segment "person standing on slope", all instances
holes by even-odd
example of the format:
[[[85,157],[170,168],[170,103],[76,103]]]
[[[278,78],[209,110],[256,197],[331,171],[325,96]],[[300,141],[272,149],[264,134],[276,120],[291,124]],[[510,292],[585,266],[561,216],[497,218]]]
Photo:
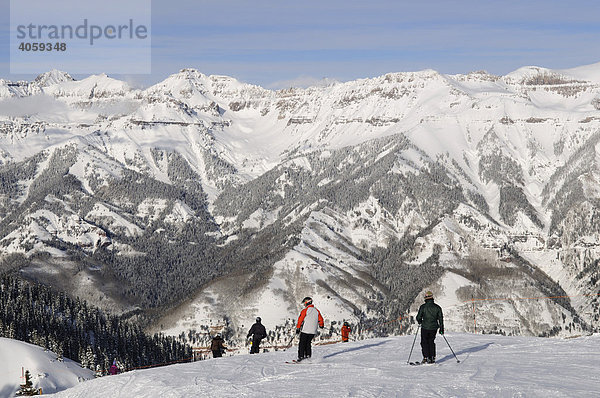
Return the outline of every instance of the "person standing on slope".
[[[247,337],[248,339],[251,335],[253,339],[250,354],[260,353],[259,352],[260,343],[262,339],[267,337],[266,329],[261,323],[261,317],[256,317],[256,323],[252,325],[248,333]]]
[[[432,291],[427,291],[424,297],[425,303],[420,306],[416,319],[421,326],[421,343],[423,358],[422,363],[435,363],[436,352],[435,339],[438,328],[441,335],[444,335],[443,313],[441,307],[434,303]]]
[[[306,297],[301,301],[305,308],[301,312],[297,322],[296,333],[300,335],[298,350],[298,361],[311,357],[311,342],[317,331],[317,327],[324,328],[324,321],[322,316],[318,309],[312,304],[312,298]]]
[[[342,342],[348,342],[349,340],[349,335],[351,331],[351,329],[348,323],[349,322],[344,322],[342,327],[341,330],[341,334]]]
[[[226,348],[223,343],[223,340],[220,335],[216,335],[212,340],[211,345],[211,350],[213,354],[213,358],[223,357],[222,356],[222,355]]]
[[[114,359],[112,364],[109,369],[109,374],[111,375],[115,375],[119,373],[119,369],[117,365],[116,359]]]

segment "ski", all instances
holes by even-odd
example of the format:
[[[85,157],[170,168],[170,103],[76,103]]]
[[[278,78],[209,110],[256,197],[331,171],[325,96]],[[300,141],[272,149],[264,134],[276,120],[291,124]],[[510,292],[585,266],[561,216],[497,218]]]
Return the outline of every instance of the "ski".
[[[301,360],[295,359],[293,360],[284,362],[290,364],[297,364],[305,360],[303,359]],[[305,359],[309,359],[307,358],[306,358]]]

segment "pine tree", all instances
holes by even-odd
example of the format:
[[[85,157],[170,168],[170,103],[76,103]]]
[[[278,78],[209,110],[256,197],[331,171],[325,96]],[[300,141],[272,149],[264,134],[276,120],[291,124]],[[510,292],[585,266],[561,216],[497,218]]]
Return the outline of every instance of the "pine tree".
[[[25,383],[21,385],[20,386],[20,390],[16,392],[17,397],[18,396],[30,396],[39,395],[39,391],[36,389],[34,389],[33,384],[31,380],[31,376],[29,370],[25,370]]]

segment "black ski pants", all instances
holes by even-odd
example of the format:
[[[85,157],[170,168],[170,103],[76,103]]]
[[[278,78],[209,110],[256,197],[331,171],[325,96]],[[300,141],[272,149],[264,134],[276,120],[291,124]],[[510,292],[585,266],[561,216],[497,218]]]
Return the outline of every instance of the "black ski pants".
[[[213,355],[213,359],[214,358],[222,357],[222,353],[221,350],[212,350]]]
[[[425,329],[421,329],[421,341],[422,353],[424,358],[435,358],[436,354],[435,337],[436,337],[437,329],[431,330]]]
[[[256,336],[253,336],[252,344],[251,348],[250,353],[251,354],[259,353],[260,343],[262,339],[261,337],[254,335]]]
[[[309,334],[301,332],[300,335],[298,350],[298,359],[310,358],[312,353],[311,350],[311,342],[315,335],[313,334]]]

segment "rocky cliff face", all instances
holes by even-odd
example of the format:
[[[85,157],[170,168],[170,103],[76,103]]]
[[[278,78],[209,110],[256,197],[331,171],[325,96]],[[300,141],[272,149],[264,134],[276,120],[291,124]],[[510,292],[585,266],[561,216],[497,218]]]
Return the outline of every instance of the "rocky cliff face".
[[[125,83],[100,74],[76,82],[66,73],[52,71],[31,82],[0,81],[0,248],[5,269],[20,268],[25,276],[49,283],[119,312],[156,308],[148,319],[170,333],[202,328],[219,319],[238,329],[259,314],[268,325],[284,325],[298,311],[298,300],[309,294],[331,321],[347,319],[367,327],[392,319],[404,319],[370,330],[380,333],[406,329],[423,290],[431,288],[446,309],[448,328],[523,334],[567,334],[595,328],[598,320],[598,243],[600,84],[598,64],[562,72],[529,66],[502,77],[481,72],[450,76],[431,71],[399,73],[316,88],[271,91],[223,76],[207,76],[188,68],[145,90],[132,89]],[[164,308],[177,308],[163,318]]]

